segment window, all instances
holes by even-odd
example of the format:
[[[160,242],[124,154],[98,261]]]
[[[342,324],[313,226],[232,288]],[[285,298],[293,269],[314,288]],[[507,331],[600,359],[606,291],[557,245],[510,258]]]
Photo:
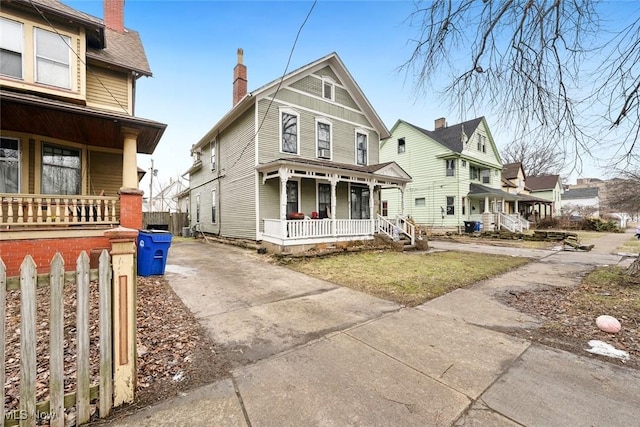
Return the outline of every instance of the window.
[[[455,197],[453,196],[447,196],[446,199],[446,214],[449,215],[454,215],[455,213],[455,207],[454,203],[455,201]]]
[[[486,136],[478,134],[477,137],[477,150],[483,152],[483,153],[486,152]]]
[[[445,159],[446,165],[446,176],[451,176],[451,177],[455,176],[455,159],[447,159],[446,161]]]
[[[402,138],[398,139],[398,145],[397,150],[398,154],[405,153],[406,149],[405,138]]]
[[[289,219],[289,214],[299,212],[298,201],[298,181],[289,180],[291,181],[287,181],[286,187],[287,197],[287,219]]]
[[[217,166],[216,162],[217,148],[217,143],[215,140],[210,143],[211,155],[211,171],[215,171]]]
[[[422,207],[426,206],[426,200],[423,196],[423,198],[416,198],[415,201],[415,206],[418,207]]]
[[[317,158],[331,159],[331,127],[330,123],[322,121],[316,121],[317,139]]]
[[[71,88],[70,46],[71,40],[69,37],[37,28],[35,28],[36,82],[68,89]]]
[[[43,194],[52,194],[69,195],[81,193],[81,165],[80,150],[76,149],[55,146],[53,145],[43,144],[42,151],[42,183],[41,187]]]
[[[356,132],[356,137],[357,159],[357,164],[362,165],[367,165],[367,143],[368,135],[360,132]]]
[[[480,179],[480,171],[477,167],[471,166],[470,169],[470,180],[476,180],[476,181]]]
[[[325,78],[322,83],[322,94],[323,98],[330,100],[334,100],[335,91],[334,87],[334,83],[330,80]]]
[[[383,217],[387,217],[388,215],[388,201],[382,201],[381,204],[381,214]]]
[[[23,66],[23,60],[22,56],[23,48],[23,27],[21,23],[2,18],[0,18],[0,74],[11,77],[22,78],[23,74],[22,70]]]
[[[466,160],[461,160],[461,164],[463,168],[466,168],[467,164]]]
[[[467,198],[463,197],[461,199],[461,211],[463,216],[466,215],[466,199]]]
[[[350,193],[351,193],[351,219],[370,219],[370,214],[369,203],[370,193],[368,187],[352,185]]]
[[[294,113],[282,111],[281,114],[281,126],[282,144],[281,151],[286,153],[297,154],[298,152],[298,115]]]
[[[214,225],[216,222],[216,204],[217,206],[216,199],[216,189],[212,189],[211,194],[211,207],[212,205],[211,212],[211,220]]]
[[[20,167],[19,144],[19,140],[10,138],[0,138],[0,193],[18,193],[20,189],[19,187]]]
[[[197,194],[196,197],[196,223],[199,223],[200,221],[200,194]]]
[[[330,213],[331,203],[331,188],[330,184],[322,184],[322,183],[318,185],[318,208],[319,218],[328,218]]]
[[[490,171],[489,169],[485,169],[481,170],[482,183],[484,183],[488,184],[491,182]]]

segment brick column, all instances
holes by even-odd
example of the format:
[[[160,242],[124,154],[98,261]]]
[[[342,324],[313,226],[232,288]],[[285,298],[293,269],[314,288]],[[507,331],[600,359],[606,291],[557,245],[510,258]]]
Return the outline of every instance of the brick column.
[[[137,189],[127,188],[120,188],[120,225],[123,227],[138,230],[142,229],[143,225],[142,214],[142,199],[143,191]]]
[[[113,351],[113,403],[114,407],[133,402],[135,393],[137,373],[136,353],[136,333],[137,329],[136,320],[137,295],[136,272],[136,241],[138,234],[137,230],[120,227],[105,232],[105,237],[109,238],[111,245],[111,251],[113,275],[112,299]]]

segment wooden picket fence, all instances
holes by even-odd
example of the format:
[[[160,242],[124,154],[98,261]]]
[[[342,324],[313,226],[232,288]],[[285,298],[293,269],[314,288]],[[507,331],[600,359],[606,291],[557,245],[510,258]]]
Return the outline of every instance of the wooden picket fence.
[[[75,406],[75,422],[77,426],[90,420],[90,401],[99,399],[99,417],[106,417],[110,412],[113,404],[112,273],[109,251],[105,250],[100,254],[98,271],[89,269],[89,256],[83,251],[78,258],[75,271],[65,272],[63,257],[57,252],[52,261],[49,275],[37,275],[36,265],[28,254],[22,263],[19,278],[7,278],[5,265],[0,256],[0,365],[4,366],[0,373],[0,384],[4,384],[6,379],[5,364],[7,291],[20,290],[20,376],[19,407],[11,412],[5,409],[5,387],[0,387],[0,399],[2,403],[0,413],[5,425],[35,426],[39,419],[48,418],[51,426],[61,427],[65,425],[64,409]],[[50,286],[49,335],[49,398],[40,402],[36,401],[37,346],[36,328],[45,319],[37,319],[37,287]],[[76,389],[70,393],[64,394],[64,306],[63,289],[65,285],[70,286],[75,282],[76,289]],[[90,340],[89,297],[91,280],[97,280],[99,292],[99,383],[91,388],[90,381]]]

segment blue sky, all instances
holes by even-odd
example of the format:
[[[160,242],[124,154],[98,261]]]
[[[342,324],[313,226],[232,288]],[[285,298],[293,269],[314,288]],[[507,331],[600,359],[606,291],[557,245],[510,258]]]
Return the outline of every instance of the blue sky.
[[[137,85],[136,115],[169,124],[167,129],[153,156],[138,155],[138,166],[149,169],[151,156],[158,171],[158,181],[164,182],[185,172],[191,164],[189,149],[232,107],[232,80],[237,48],[244,48],[244,62],[248,69],[249,92],[282,75],[297,32],[313,3],[309,1],[205,1],[126,0],[125,5],[125,26],[140,33],[153,74],[152,78],[141,78]],[[464,117],[440,104],[436,96],[415,96],[412,82],[396,69],[409,58],[412,47],[407,41],[416,34],[404,21],[414,9],[412,1],[337,1],[319,0],[298,39],[289,69],[293,70],[332,52],[336,51],[389,129],[399,118],[432,130],[435,118],[446,117],[449,125],[474,118],[474,113]],[[64,1],[67,5],[98,17],[103,17],[102,0]],[[510,142],[488,112],[477,112],[486,116],[499,150]],[[587,161],[582,176],[596,177],[602,175]],[[141,189],[148,189],[147,177],[141,182]]]

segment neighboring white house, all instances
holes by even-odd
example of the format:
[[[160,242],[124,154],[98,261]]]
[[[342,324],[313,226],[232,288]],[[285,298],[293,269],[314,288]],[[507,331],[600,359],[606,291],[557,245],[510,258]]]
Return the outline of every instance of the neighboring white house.
[[[143,198],[143,212],[174,212],[187,211],[179,205],[179,195],[188,189],[188,185],[180,179],[174,180],[170,178],[169,184],[160,188],[153,188],[151,211],[150,209],[148,197]]]
[[[586,217],[599,217],[600,213],[599,187],[591,187],[589,188],[572,188],[564,191],[561,202],[562,215],[572,215]]]

